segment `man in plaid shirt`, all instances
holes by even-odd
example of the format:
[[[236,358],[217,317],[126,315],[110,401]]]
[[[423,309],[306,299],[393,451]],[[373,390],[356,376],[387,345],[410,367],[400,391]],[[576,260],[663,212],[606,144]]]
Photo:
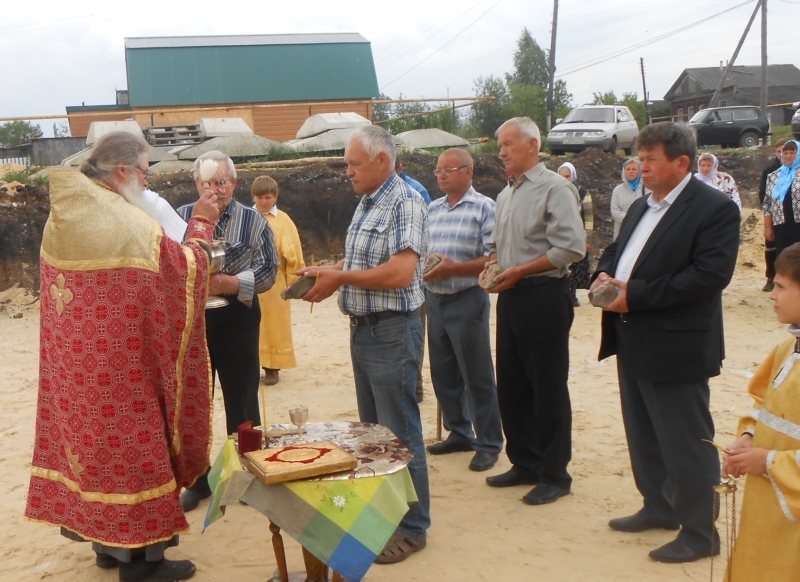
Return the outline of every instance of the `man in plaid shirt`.
[[[389,428],[414,455],[408,468],[420,502],[413,504],[375,563],[396,563],[425,547],[427,529],[430,525],[430,500],[426,459],[419,408],[415,393],[423,340],[419,308],[425,299],[421,284],[421,257],[426,254],[428,239],[427,207],[421,196],[394,173],[396,153],[392,135],[377,126],[366,126],[356,131],[350,139],[345,152],[348,176],[356,192],[364,195],[359,204],[347,232],[345,258],[335,265],[327,267],[309,267],[297,273],[318,278],[315,286],[304,296],[305,301],[318,302],[330,297],[340,287],[339,307],[350,319],[351,353],[360,421],[380,424]]]

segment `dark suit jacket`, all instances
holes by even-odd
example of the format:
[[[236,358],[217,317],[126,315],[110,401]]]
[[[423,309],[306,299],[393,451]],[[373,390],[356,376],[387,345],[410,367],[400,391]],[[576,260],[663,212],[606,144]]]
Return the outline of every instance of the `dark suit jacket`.
[[[719,374],[724,352],[721,294],[732,278],[738,252],[740,215],[737,205],[725,195],[692,177],[653,231],[634,265],[627,288],[627,299],[630,312],[621,315],[604,310],[602,320],[602,336],[599,360],[616,354],[625,371],[638,380],[665,382],[699,381]],[[620,257],[635,227],[647,209],[647,198],[643,197],[632,204],[622,224],[618,238],[603,252],[594,277],[603,271],[614,277]]]

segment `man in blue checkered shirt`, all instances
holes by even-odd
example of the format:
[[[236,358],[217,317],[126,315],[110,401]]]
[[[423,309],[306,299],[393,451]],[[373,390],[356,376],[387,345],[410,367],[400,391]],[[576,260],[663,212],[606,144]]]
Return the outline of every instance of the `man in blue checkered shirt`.
[[[430,525],[430,500],[426,459],[419,408],[415,393],[423,340],[419,308],[424,299],[421,283],[421,258],[426,253],[428,241],[428,221],[426,204],[418,193],[394,173],[396,153],[392,135],[377,126],[367,126],[356,130],[345,149],[346,172],[356,192],[363,195],[347,232],[345,258],[335,265],[328,267],[309,267],[297,272],[318,278],[316,284],[304,297],[305,301],[318,302],[330,297],[340,287],[339,307],[350,319],[351,353],[360,421],[380,424],[389,428],[413,454],[409,469],[419,501],[412,505],[375,563],[396,563],[426,546],[426,530]]]

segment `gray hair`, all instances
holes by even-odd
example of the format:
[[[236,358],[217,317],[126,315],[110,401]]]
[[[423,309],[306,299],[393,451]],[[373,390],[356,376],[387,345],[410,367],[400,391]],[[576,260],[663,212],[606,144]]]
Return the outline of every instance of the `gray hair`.
[[[387,130],[375,125],[361,126],[351,135],[350,140],[356,139],[360,141],[368,155],[370,160],[374,160],[380,153],[384,153],[388,156],[391,167],[396,168],[397,152],[393,137]]]
[[[227,166],[230,178],[236,181],[237,177],[237,174],[235,166],[231,158],[225,154],[217,150],[211,150],[200,155],[193,164],[193,168],[195,180],[199,179],[199,168],[202,162],[203,161],[208,159],[225,162]]]
[[[147,150],[147,145],[143,138],[128,132],[120,131],[114,131],[106,134],[97,141],[91,151],[90,157],[83,162],[80,167],[80,172],[87,176],[107,183],[118,166],[135,167],[140,163],[141,157]]]
[[[473,159],[471,155],[465,149],[459,148],[453,147],[455,148],[450,148],[444,151],[439,157],[440,158],[446,155],[451,155],[456,157],[459,161],[459,165],[469,167],[473,167]]]
[[[537,143],[537,150],[540,151],[541,147],[541,136],[540,131],[535,122],[528,117],[515,117],[504,122],[497,130],[495,134],[498,138],[501,131],[512,126],[518,130],[524,141],[529,141],[532,139],[536,139]]]
[[[697,150],[697,139],[695,130],[689,124],[672,122],[659,122],[645,127],[640,131],[637,140],[637,146],[639,150],[646,149],[652,149],[660,143],[668,160],[672,161],[683,155],[689,156],[690,162],[690,167],[694,167]]]

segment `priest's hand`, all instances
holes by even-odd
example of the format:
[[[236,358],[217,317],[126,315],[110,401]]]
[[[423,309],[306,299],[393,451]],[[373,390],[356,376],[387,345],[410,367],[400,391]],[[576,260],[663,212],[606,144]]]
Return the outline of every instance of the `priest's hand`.
[[[201,195],[198,201],[194,206],[192,214],[192,217],[203,217],[215,224],[218,219],[220,212],[216,204],[217,199],[217,195],[207,188]]]
[[[237,295],[239,292],[239,280],[236,276],[219,273],[209,276],[209,295]]]
[[[727,449],[729,452],[734,451],[738,451],[743,452],[751,447],[753,438],[749,433],[744,433],[742,436],[728,446]],[[730,453],[723,455],[722,476],[726,478],[731,476],[730,458],[731,459]]]

